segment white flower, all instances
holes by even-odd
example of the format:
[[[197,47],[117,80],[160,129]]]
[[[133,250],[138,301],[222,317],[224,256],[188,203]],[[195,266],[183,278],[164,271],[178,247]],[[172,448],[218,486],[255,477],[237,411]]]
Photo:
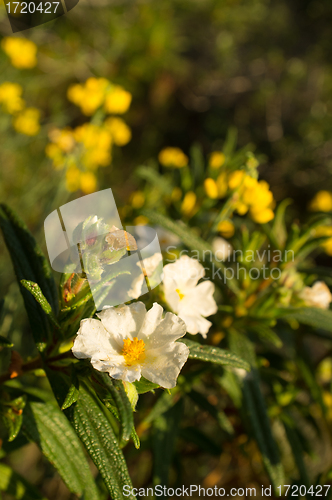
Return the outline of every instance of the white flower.
[[[117,307],[107,307],[97,314],[101,321],[94,319],[85,319],[81,321],[80,328],[72,349],[73,354],[79,359],[90,358],[94,368],[100,371],[108,372],[111,377],[129,382],[133,382],[143,377],[165,388],[172,388],[176,385],[176,381],[180,371],[187,359],[189,354],[188,346],[174,341],[184,336],[186,332],[185,324],[178,316],[168,312],[162,319],[163,309],[157,302],[147,313],[145,306],[141,301],[128,305],[124,305]]]
[[[219,262],[224,261],[230,256],[232,251],[232,247],[230,243],[226,240],[225,239],[220,237],[216,237],[212,242],[212,248],[216,258]]]
[[[307,306],[317,307],[323,309],[328,309],[329,305],[332,301],[332,296],[330,291],[326,284],[322,281],[318,281],[311,287],[305,287],[299,295],[305,302]]]
[[[142,272],[133,280],[132,286],[128,293],[128,296],[136,300],[141,294],[144,281],[144,277],[151,278],[154,273],[157,269],[159,267],[158,283],[160,283],[160,276],[162,273],[162,264],[160,265],[162,261],[162,254],[159,252],[135,264],[140,268]]]
[[[199,279],[203,278],[205,274],[204,268],[196,259],[192,259],[187,256],[183,256],[174,263],[164,266],[164,276],[163,281],[165,298],[172,310],[178,314],[186,323],[187,331],[192,334],[201,333],[204,339],[212,323],[204,318],[217,312],[217,305],[213,297],[215,287],[211,281],[204,281],[197,285]]]

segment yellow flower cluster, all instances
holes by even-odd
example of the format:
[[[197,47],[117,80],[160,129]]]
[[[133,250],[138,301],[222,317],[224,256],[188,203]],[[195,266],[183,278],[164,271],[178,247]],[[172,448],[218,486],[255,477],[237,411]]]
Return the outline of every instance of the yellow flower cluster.
[[[230,174],[228,182],[230,190],[238,189],[240,199],[237,204],[236,209],[239,214],[243,215],[249,211],[251,216],[254,221],[261,224],[266,223],[273,219],[274,215],[273,211],[274,203],[273,195],[269,188],[269,184],[262,180],[260,181],[248,175],[241,169]]]
[[[309,206],[310,210],[315,211],[328,212],[332,211],[332,192],[324,190],[320,190],[315,196],[312,200]]]
[[[172,147],[167,147],[160,151],[159,156],[158,154],[158,159],[161,164],[166,167],[177,168],[182,168],[188,165],[189,160],[187,156],[183,152],[180,148]]]
[[[17,68],[22,69],[27,69],[36,66],[37,62],[36,53],[37,55],[37,46],[33,42],[29,40],[24,38],[12,37],[4,37],[1,42],[1,46],[4,51],[9,57],[12,65]]]
[[[233,191],[237,190],[239,198],[236,204],[236,210],[240,215],[244,215],[249,211],[251,218],[256,222],[261,224],[266,223],[274,218],[273,208],[274,204],[273,195],[269,188],[269,184],[262,180],[259,181],[247,174],[242,170],[238,170],[227,176],[226,172],[221,172],[215,181],[213,178],[206,178],[204,182],[205,191],[208,197],[212,199],[224,198],[229,190]]]
[[[68,99],[80,108],[83,113],[88,116],[93,115],[103,104],[105,113],[114,114],[122,114],[127,111],[131,103],[132,98],[131,94],[120,86],[114,85],[108,80],[104,78],[97,78],[91,77],[83,84],[75,84],[69,87],[67,94]]]
[[[0,85],[0,104],[3,106],[4,110],[10,114],[14,115],[13,122],[14,128],[20,133],[30,136],[38,134],[40,127],[40,112],[37,108],[31,107],[27,108],[24,100],[22,97],[23,89],[19,84],[11,82],[5,82]]]
[[[40,116],[40,112],[37,108],[31,107],[25,109],[19,114],[15,117],[13,123],[16,130],[21,133],[26,135],[31,136],[37,135],[40,129],[40,122],[39,124]]]

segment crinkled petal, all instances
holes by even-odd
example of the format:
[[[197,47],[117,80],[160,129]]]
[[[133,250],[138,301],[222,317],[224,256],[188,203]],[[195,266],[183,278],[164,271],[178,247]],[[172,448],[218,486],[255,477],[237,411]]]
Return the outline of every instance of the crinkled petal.
[[[218,309],[216,302],[214,299],[213,294],[215,290],[214,284],[210,281],[204,281],[199,284],[193,289],[189,291],[181,302],[179,311],[181,311],[186,303],[190,308],[195,310],[195,312],[200,314],[205,317],[209,316],[216,313]]]
[[[139,333],[139,338],[144,340],[153,333],[160,323],[162,321],[163,309],[158,303],[154,303],[151,309],[147,312],[145,317],[144,322]]]
[[[207,320],[202,316],[198,314],[197,315],[186,313],[179,313],[180,318],[182,318],[185,323],[187,332],[194,335],[200,333],[205,338],[212,324],[211,322]]]
[[[169,389],[175,387],[178,376],[189,355],[189,349],[185,344],[173,342],[166,347],[155,349],[149,352],[142,368],[142,374],[146,379],[163,387]]]
[[[158,321],[152,331],[152,321],[150,325],[149,324],[151,330],[149,336],[147,336],[145,340],[146,344],[148,350],[152,349],[158,349],[184,336],[186,332],[186,326],[181,318],[174,314],[169,312],[167,312],[164,318]],[[159,310],[160,314],[161,319],[161,313]]]
[[[180,290],[195,287],[197,283],[205,274],[204,267],[200,264],[198,260],[191,258],[187,256],[183,256],[175,262],[167,265],[164,268],[164,282],[167,286],[167,280],[172,279],[176,282],[177,286]]]
[[[81,321],[79,330],[72,349],[74,356],[80,359],[96,357],[100,359],[106,355],[118,354],[118,347],[100,321],[89,318]]]
[[[128,338],[132,339],[138,334],[145,319],[146,311],[145,305],[141,302],[136,302],[129,305],[124,305],[117,307],[111,307],[103,309],[100,313],[97,314],[106,330],[110,333],[111,337],[115,340],[121,350],[123,347],[123,339]]]
[[[164,274],[163,283],[163,289],[165,298],[170,307],[174,312],[178,312],[180,302],[180,298],[179,295],[176,290],[178,287],[178,285],[175,280],[171,277]]]
[[[94,359],[91,360],[93,367],[99,371],[106,372],[113,378],[123,380],[129,382],[133,382],[141,378],[141,365],[129,366],[131,367],[126,366],[123,356],[118,356],[122,359],[119,360],[114,358],[113,361],[111,360],[104,362]]]

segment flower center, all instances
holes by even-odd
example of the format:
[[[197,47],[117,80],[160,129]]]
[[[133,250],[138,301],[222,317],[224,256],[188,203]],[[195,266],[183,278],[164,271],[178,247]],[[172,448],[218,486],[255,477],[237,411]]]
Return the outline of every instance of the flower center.
[[[178,294],[181,301],[184,297],[184,294],[181,293],[179,289],[176,289],[177,294],[178,292]]]
[[[125,361],[127,366],[131,366],[138,363],[143,361],[145,357],[145,345],[143,340],[139,340],[135,336],[133,340],[128,338],[123,340],[124,346],[122,352],[123,357],[124,355]]]

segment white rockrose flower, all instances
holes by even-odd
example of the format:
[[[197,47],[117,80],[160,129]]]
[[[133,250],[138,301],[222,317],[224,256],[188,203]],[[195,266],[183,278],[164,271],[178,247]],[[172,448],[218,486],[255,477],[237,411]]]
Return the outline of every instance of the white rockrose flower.
[[[164,267],[163,289],[165,298],[173,311],[179,315],[184,321],[187,328],[187,332],[194,334],[201,333],[205,339],[212,323],[204,318],[217,312],[217,305],[213,297],[215,288],[212,282],[206,280],[197,284],[200,279],[204,277],[205,273],[205,269],[198,261],[187,256],[183,256],[174,263],[169,264]]]
[[[153,281],[154,274],[157,270],[158,283],[160,283],[159,277],[162,273],[162,254],[159,252],[153,255],[138,262],[135,264],[143,271],[134,280],[131,288],[128,293],[128,296],[134,299],[136,299],[141,296],[142,289],[145,277],[151,280],[150,287],[154,288],[155,284]]]
[[[132,383],[142,377],[167,389],[175,387],[178,375],[189,355],[189,349],[185,344],[174,342],[185,335],[186,331],[185,323],[177,315],[167,312],[163,319],[163,308],[157,303],[147,312],[145,306],[141,301],[127,305],[116,307],[107,307],[97,314],[101,321],[90,318],[81,321],[80,327],[72,349],[74,356],[80,359],[91,358],[91,363],[95,369],[104,372],[108,372],[111,377]]]
[[[303,299],[307,306],[315,307],[323,309],[328,309],[330,304],[332,301],[332,296],[330,291],[326,284],[322,281],[318,281],[311,287],[305,287],[299,295],[300,298]]]
[[[223,238],[219,237],[216,237],[212,242],[212,248],[216,258],[219,262],[227,260],[227,258],[231,255],[232,251],[233,250],[231,245],[228,241]]]

